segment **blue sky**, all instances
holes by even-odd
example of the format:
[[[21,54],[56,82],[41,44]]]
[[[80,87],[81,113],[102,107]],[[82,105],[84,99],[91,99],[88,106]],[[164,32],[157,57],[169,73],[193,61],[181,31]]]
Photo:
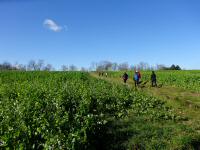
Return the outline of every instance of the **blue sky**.
[[[34,60],[43,59],[47,63],[51,63],[54,67],[58,69],[64,64],[68,65],[73,64],[79,67],[89,67],[91,62],[97,62],[103,60],[108,60],[119,63],[126,62],[130,64],[136,64],[143,61],[153,65],[160,64],[171,65],[172,63],[177,64],[187,69],[200,69],[200,0],[0,0],[0,26],[0,62],[7,61],[12,63],[19,62],[17,63],[27,64],[29,60],[34,59]]]

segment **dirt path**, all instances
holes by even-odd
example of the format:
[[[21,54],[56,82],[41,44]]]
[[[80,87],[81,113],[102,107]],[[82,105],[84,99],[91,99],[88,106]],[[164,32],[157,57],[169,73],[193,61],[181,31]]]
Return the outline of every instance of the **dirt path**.
[[[135,89],[143,93],[148,96],[153,96],[165,101],[166,101],[167,105],[171,106],[179,115],[182,115],[189,119],[183,123],[191,126],[197,130],[199,133],[200,131],[200,94],[198,93],[187,91],[184,89],[179,88],[175,87],[167,86],[164,85],[161,87],[160,88],[150,87],[150,83],[147,83],[146,85],[141,88],[139,88]],[[122,80],[119,78],[99,77],[97,74],[93,73],[90,75],[97,78],[100,78],[110,82],[120,84],[124,84]],[[134,89],[134,82],[130,79],[129,79],[126,85],[129,87]]]

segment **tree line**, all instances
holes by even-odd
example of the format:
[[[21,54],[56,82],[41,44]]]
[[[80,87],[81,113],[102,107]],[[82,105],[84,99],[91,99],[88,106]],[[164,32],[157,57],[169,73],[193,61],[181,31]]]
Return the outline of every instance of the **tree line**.
[[[94,63],[96,62],[91,63],[91,67],[90,70],[102,71],[106,70],[115,71],[134,70],[182,70],[180,66],[179,65],[175,65],[173,64],[169,67],[166,66],[161,64],[153,65],[149,65],[149,64],[145,62],[141,62],[137,64],[133,65],[129,65],[127,62],[119,63],[119,64],[115,62],[114,63],[109,61],[100,61],[102,62]]]
[[[129,65],[128,62],[119,63],[108,61],[102,61],[98,62],[93,62],[91,63],[89,68],[82,67],[80,68],[72,64],[73,65],[62,65],[60,69],[58,70],[67,71],[119,71],[138,70],[181,70],[181,68],[179,65],[175,65],[173,64],[169,67],[167,67],[164,65],[159,64],[155,65],[149,65],[149,64],[145,62],[141,62],[137,64],[133,65]],[[8,62],[4,62],[0,64],[0,70],[13,70],[32,71],[53,71],[57,70],[52,65],[48,63],[46,64],[44,61],[44,60],[39,59],[38,61],[32,60],[29,61],[27,65],[15,63],[16,64],[12,64]]]

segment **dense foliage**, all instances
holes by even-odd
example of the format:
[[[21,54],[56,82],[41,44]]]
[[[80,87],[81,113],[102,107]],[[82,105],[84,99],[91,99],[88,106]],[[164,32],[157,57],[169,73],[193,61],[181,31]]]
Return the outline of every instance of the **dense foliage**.
[[[167,107],[164,102],[152,97],[147,97],[142,94],[124,86],[118,85],[113,83],[109,83],[103,80],[91,77],[88,73],[72,72],[64,73],[66,72],[0,72],[0,147],[8,147],[12,149],[20,148],[23,149],[75,149],[96,149],[100,148],[106,135],[109,124],[127,116],[130,112],[137,116],[147,115],[148,119],[157,120],[176,120],[181,118],[175,115],[171,108]]]

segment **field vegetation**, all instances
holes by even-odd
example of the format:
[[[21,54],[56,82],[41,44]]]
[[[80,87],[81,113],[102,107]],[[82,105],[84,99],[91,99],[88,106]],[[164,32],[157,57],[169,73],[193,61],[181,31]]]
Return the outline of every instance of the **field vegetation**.
[[[0,72],[0,147],[6,149],[67,149],[71,150],[80,149],[172,149],[198,149],[200,145],[200,136],[198,131],[200,128],[199,124],[200,120],[198,116],[199,90],[199,71],[183,72],[158,72],[158,83],[163,85],[161,88],[152,88],[146,83],[143,88],[134,89],[131,79],[131,72],[129,72],[130,78],[128,84],[123,84],[120,77],[123,72],[109,72],[107,77],[100,77],[95,73],[69,72],[49,72],[41,71],[37,72],[9,71]],[[193,97],[190,104],[184,103],[185,99],[172,99],[177,97],[182,92],[190,93]],[[150,72],[142,72],[143,81],[149,79]],[[169,97],[165,97],[170,87],[178,90],[174,90],[175,96],[169,92]]]

